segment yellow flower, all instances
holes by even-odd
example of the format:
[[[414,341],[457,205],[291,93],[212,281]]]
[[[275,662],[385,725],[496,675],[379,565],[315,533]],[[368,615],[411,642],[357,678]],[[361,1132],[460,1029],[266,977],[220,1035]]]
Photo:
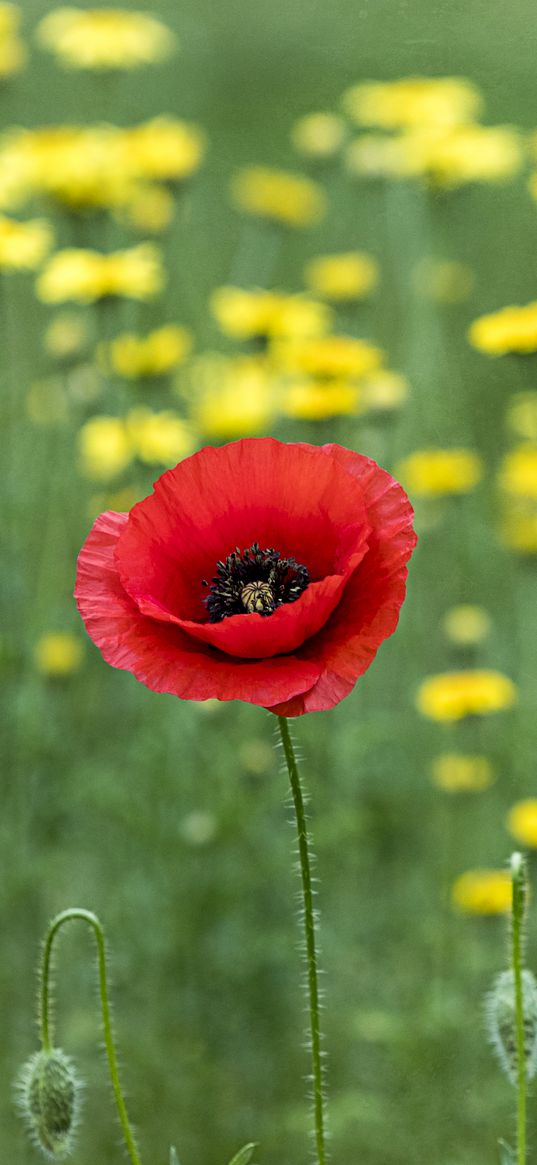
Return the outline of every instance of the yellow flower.
[[[89,341],[87,326],[82,316],[73,312],[66,312],[62,311],[52,320],[45,332],[43,342],[46,351],[56,359],[61,360],[70,360],[81,352]]]
[[[524,510],[516,508],[503,515],[501,527],[501,535],[503,543],[508,549],[521,554],[537,554],[537,509]]]
[[[340,415],[354,415],[359,411],[360,397],[360,390],[357,385],[346,381],[333,380],[325,381],[307,380],[291,381],[285,390],[281,406],[282,412],[287,416],[302,420],[323,420]]]
[[[432,779],[435,785],[443,791],[450,793],[482,791],[490,786],[494,779],[493,769],[487,757],[479,755],[466,755],[455,753],[446,753],[438,756],[434,759],[432,766]]]
[[[122,418],[110,416],[94,416],[84,423],[78,434],[78,447],[80,458],[80,468],[83,475],[91,480],[106,481],[120,474],[132,461],[134,453],[125,424]]]
[[[305,282],[312,292],[329,299],[341,302],[363,298],[377,286],[379,276],[378,264],[370,255],[355,251],[343,253],[319,256],[310,261],[305,268]]]
[[[480,915],[491,915],[507,913],[511,910],[512,896],[512,881],[510,872],[506,870],[492,869],[475,869],[466,872],[458,877],[452,887],[452,902],[455,908],[464,913]]]
[[[507,819],[507,828],[510,833],[521,845],[533,848],[537,848],[537,798],[528,798],[514,804],[508,814]]]
[[[471,715],[484,715],[508,709],[513,706],[517,698],[517,689],[508,677],[494,670],[480,670],[476,669],[443,673],[427,677],[420,685],[417,695],[417,708],[423,715],[433,720],[449,722],[458,720]]]
[[[192,363],[189,380],[194,392],[192,412],[196,424],[204,434],[212,439],[229,438],[254,435],[266,431],[274,418],[275,406],[273,384],[266,362],[262,357],[242,356],[231,358],[215,354],[206,354]]]
[[[124,205],[132,196],[135,178],[125,145],[119,131],[111,126],[86,127],[68,126],[53,126],[19,133],[18,149],[27,166],[27,181],[37,195],[43,194],[73,209],[106,208]]]
[[[491,627],[491,620],[484,608],[474,605],[463,604],[453,607],[447,611],[443,620],[443,624],[446,635],[455,644],[463,647],[475,645],[482,642],[489,634]]]
[[[191,348],[191,335],[185,328],[170,323],[155,330],[144,337],[129,333],[124,333],[116,337],[107,347],[108,358],[114,370],[124,377],[132,379],[164,375],[178,367],[187,357]]]
[[[345,166],[349,173],[361,178],[406,177],[423,174],[423,151],[415,149],[415,135],[403,135],[396,137],[367,134],[351,141],[345,152]]]
[[[481,458],[474,451],[459,448],[447,449],[433,448],[415,451],[397,465],[396,474],[403,482],[410,493],[417,496],[430,497],[465,493],[473,489],[481,479],[483,470]]]
[[[34,270],[39,267],[52,245],[53,241],[53,235],[51,227],[45,220],[37,219],[24,222],[20,222],[0,214],[0,271]]]
[[[306,114],[294,124],[291,134],[292,144],[300,153],[309,158],[316,159],[323,159],[332,158],[339,150],[346,136],[345,122],[338,115],[327,112]]]
[[[504,456],[499,473],[499,485],[504,492],[515,497],[537,501],[537,445],[528,444],[516,447]]]
[[[175,211],[175,202],[172,194],[167,188],[158,186],[154,184],[135,185],[125,205],[115,213],[117,218],[135,230],[144,233],[157,234],[167,229],[173,219]]]
[[[468,333],[470,342],[474,347],[490,356],[499,356],[510,352],[529,353],[537,351],[537,300],[523,306],[507,306],[496,312],[481,316],[472,323]]]
[[[331,311],[327,306],[301,295],[288,295],[273,291],[257,290],[246,290],[236,287],[229,286],[219,288],[212,294],[210,306],[222,332],[234,339],[266,338],[270,336],[291,337],[303,337],[321,335],[326,331],[331,321]]]
[[[16,5],[11,3],[0,3],[0,78],[6,78],[21,70],[26,61],[26,50],[19,36],[20,12]]]
[[[275,221],[286,226],[299,228],[313,226],[323,218],[326,206],[326,200],[324,192],[320,186],[312,180],[302,175],[260,166],[251,166],[241,170],[233,177],[231,189],[233,202],[241,210],[253,215]]]
[[[66,249],[58,252],[52,256],[37,282],[37,295],[45,303],[57,303],[72,300],[87,303],[110,296],[121,296],[141,300],[152,299],[161,289],[165,280],[160,251],[153,244],[145,243],[133,248],[104,255],[92,250]]]
[[[362,412],[369,411],[383,413],[399,408],[408,397],[408,382],[404,376],[396,372],[385,369],[380,369],[372,375],[368,377],[361,387],[360,407]]]
[[[432,182],[443,187],[454,188],[467,183],[478,182],[498,182],[507,181],[517,174],[522,165],[523,155],[520,134],[511,126],[492,126],[467,125],[457,127],[449,132],[424,142],[424,170]]]
[[[537,392],[530,392],[515,393],[508,406],[507,420],[510,428],[519,436],[537,444]]]
[[[345,335],[329,335],[319,337],[291,340],[274,345],[274,357],[281,370],[293,373],[304,373],[310,376],[331,379],[348,378],[352,380],[362,378],[379,368],[382,358],[381,351],[366,341]]]
[[[205,151],[205,136],[197,126],[171,116],[159,116],[139,125],[121,131],[122,140],[126,148],[130,165],[139,178],[151,181],[181,182],[188,178],[199,166]]]
[[[38,37],[43,46],[54,53],[64,67],[76,69],[102,70],[131,69],[141,65],[158,62],[166,58],[173,52],[176,42],[174,34],[160,21],[148,13],[132,12],[125,9],[81,9],[66,7],[53,10],[38,24]]]
[[[427,126],[446,127],[472,120],[479,114],[482,104],[481,96],[473,84],[465,78],[449,77],[430,78],[417,76],[403,78],[389,82],[366,82],[352,87],[345,92],[343,102],[345,110],[354,121],[361,125],[390,129]]]
[[[170,410],[154,412],[144,406],[129,411],[125,419],[128,437],[136,454],[141,461],[151,464],[173,465],[192,452],[195,446],[195,441],[192,429],[178,414]]]
[[[80,640],[70,633],[66,632],[54,632],[43,635],[35,645],[34,656],[37,669],[43,675],[60,678],[71,674],[80,668],[83,658],[83,648]]]
[[[472,291],[475,281],[474,273],[468,265],[459,261],[438,259],[431,256],[420,263],[415,270],[414,275],[416,287],[423,296],[439,303],[456,304],[465,301]]]

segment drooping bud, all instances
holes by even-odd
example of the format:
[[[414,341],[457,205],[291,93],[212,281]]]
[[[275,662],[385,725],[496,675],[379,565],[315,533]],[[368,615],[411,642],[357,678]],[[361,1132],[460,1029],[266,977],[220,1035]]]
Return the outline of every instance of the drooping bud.
[[[502,1067],[513,1084],[517,1083],[518,1061],[516,1024],[515,985],[514,974],[511,969],[500,974],[486,999],[486,1016],[489,1038]],[[526,1078],[531,1080],[537,1071],[537,981],[530,970],[522,970],[523,1011],[524,1015],[524,1047]]]
[[[23,1068],[17,1086],[19,1108],[34,1142],[46,1155],[56,1159],[64,1157],[71,1151],[79,1113],[81,1086],[70,1058],[61,1049],[55,1048],[47,1051],[41,1050],[34,1054]]]

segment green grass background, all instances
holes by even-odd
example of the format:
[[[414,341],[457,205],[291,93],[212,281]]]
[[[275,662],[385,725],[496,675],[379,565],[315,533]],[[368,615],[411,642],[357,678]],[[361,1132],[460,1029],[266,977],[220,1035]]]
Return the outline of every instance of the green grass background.
[[[420,538],[399,631],[349,698],[334,711],[297,721],[318,857],[333,1160],[374,1165],[475,1165],[496,1160],[496,1138],[512,1135],[514,1094],[494,1063],[483,1032],[482,996],[505,961],[504,923],[460,918],[448,906],[448,885],[466,867],[504,864],[512,846],[503,822],[512,800],[534,793],[537,732],[535,576],[532,563],[515,561],[496,542],[493,473],[507,442],[503,421],[507,393],[534,383],[533,364],[491,364],[468,349],[464,329],[477,312],[535,297],[537,214],[522,180],[505,188],[478,187],[433,200],[411,187],[353,189],[327,181],[332,203],[327,224],[268,255],[262,231],[241,260],[240,280],[299,289],[304,259],[320,251],[358,244],[380,257],[383,273],[380,294],[355,324],[387,349],[391,364],[411,377],[412,393],[395,432],[347,422],[277,430],[316,441],[337,438],[392,465],[399,456],[425,444],[469,444],[486,457],[488,476],[475,495],[444,505],[434,525],[422,505],[416,514]],[[10,1080],[34,1047],[34,963],[48,917],[71,904],[97,911],[109,936],[116,1022],[125,1080],[145,1162],[164,1164],[174,1142],[182,1165],[223,1165],[246,1139],[259,1141],[259,1165],[298,1162],[308,1157],[303,1077],[307,1070],[293,850],[285,777],[271,750],[275,727],[271,715],[247,706],[223,705],[213,713],[143,689],[131,676],[109,669],[89,644],[82,672],[61,684],[37,676],[31,651],[40,633],[79,626],[71,597],[76,555],[88,529],[88,486],[76,476],[75,425],[37,429],[27,420],[24,402],[29,383],[50,371],[40,343],[49,312],[34,300],[29,279],[13,277],[2,284],[8,554],[3,569],[7,634],[3,660],[6,760],[0,821],[0,1014],[0,1151],[2,1160],[27,1165],[35,1159],[14,1113]],[[242,228],[223,191],[234,166],[251,161],[296,166],[287,137],[296,116],[336,106],[343,87],[361,79],[417,73],[466,75],[483,87],[489,122],[536,126],[535,14],[529,0],[514,3],[326,2],[228,0],[224,3],[153,4],[180,36],[183,52],[168,65],[122,79],[112,94],[87,76],[62,73],[35,48],[27,71],[0,95],[4,125],[107,119],[125,125],[164,111],[196,120],[207,130],[211,149],[173,232],[169,287],[162,313],[194,327],[200,347],[217,341],[206,307],[208,291],[230,278]],[[521,686],[517,711],[451,731],[426,723],[414,710],[414,691],[423,674],[457,665],[439,626],[444,610],[459,601],[483,603],[495,627],[476,662],[505,669]],[[74,926],[61,945],[57,993],[58,1040],[76,1059],[87,1082],[83,1124],[73,1160],[80,1165],[122,1157],[99,1042],[92,940]],[[483,748],[497,766],[498,782],[484,794],[449,800],[431,786],[428,767],[435,752],[454,747]],[[476,270],[476,292],[463,306],[434,310],[413,291],[412,266],[430,252],[462,259]],[[25,33],[51,6],[25,0]],[[192,841],[192,815],[202,813],[210,835],[204,843]],[[531,910],[528,957],[537,955]],[[534,1099],[530,1105],[531,1145],[537,1128]]]

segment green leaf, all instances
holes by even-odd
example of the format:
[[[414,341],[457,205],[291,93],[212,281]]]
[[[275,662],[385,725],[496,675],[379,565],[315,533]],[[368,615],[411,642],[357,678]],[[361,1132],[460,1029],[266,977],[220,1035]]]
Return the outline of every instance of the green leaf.
[[[505,1141],[501,1140],[498,1143],[499,1146],[500,1160],[501,1165],[516,1165],[516,1160],[514,1151]]]
[[[235,1154],[229,1163],[229,1165],[249,1165],[254,1151],[257,1146],[257,1143],[247,1143]],[[174,1165],[171,1161],[169,1165]]]

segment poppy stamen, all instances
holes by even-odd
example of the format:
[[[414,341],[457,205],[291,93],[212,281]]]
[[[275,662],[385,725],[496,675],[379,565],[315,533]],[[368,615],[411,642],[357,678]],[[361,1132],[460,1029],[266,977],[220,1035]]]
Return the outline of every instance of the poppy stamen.
[[[265,617],[271,615],[281,604],[295,602],[310,583],[308,568],[291,557],[282,557],[279,551],[272,548],[261,549],[257,542],[250,547],[242,552],[238,547],[224,560],[218,561],[215,575],[209,585],[204,579],[202,584],[209,587],[209,593],[205,600],[210,622],[219,622],[229,615],[257,613]]]

